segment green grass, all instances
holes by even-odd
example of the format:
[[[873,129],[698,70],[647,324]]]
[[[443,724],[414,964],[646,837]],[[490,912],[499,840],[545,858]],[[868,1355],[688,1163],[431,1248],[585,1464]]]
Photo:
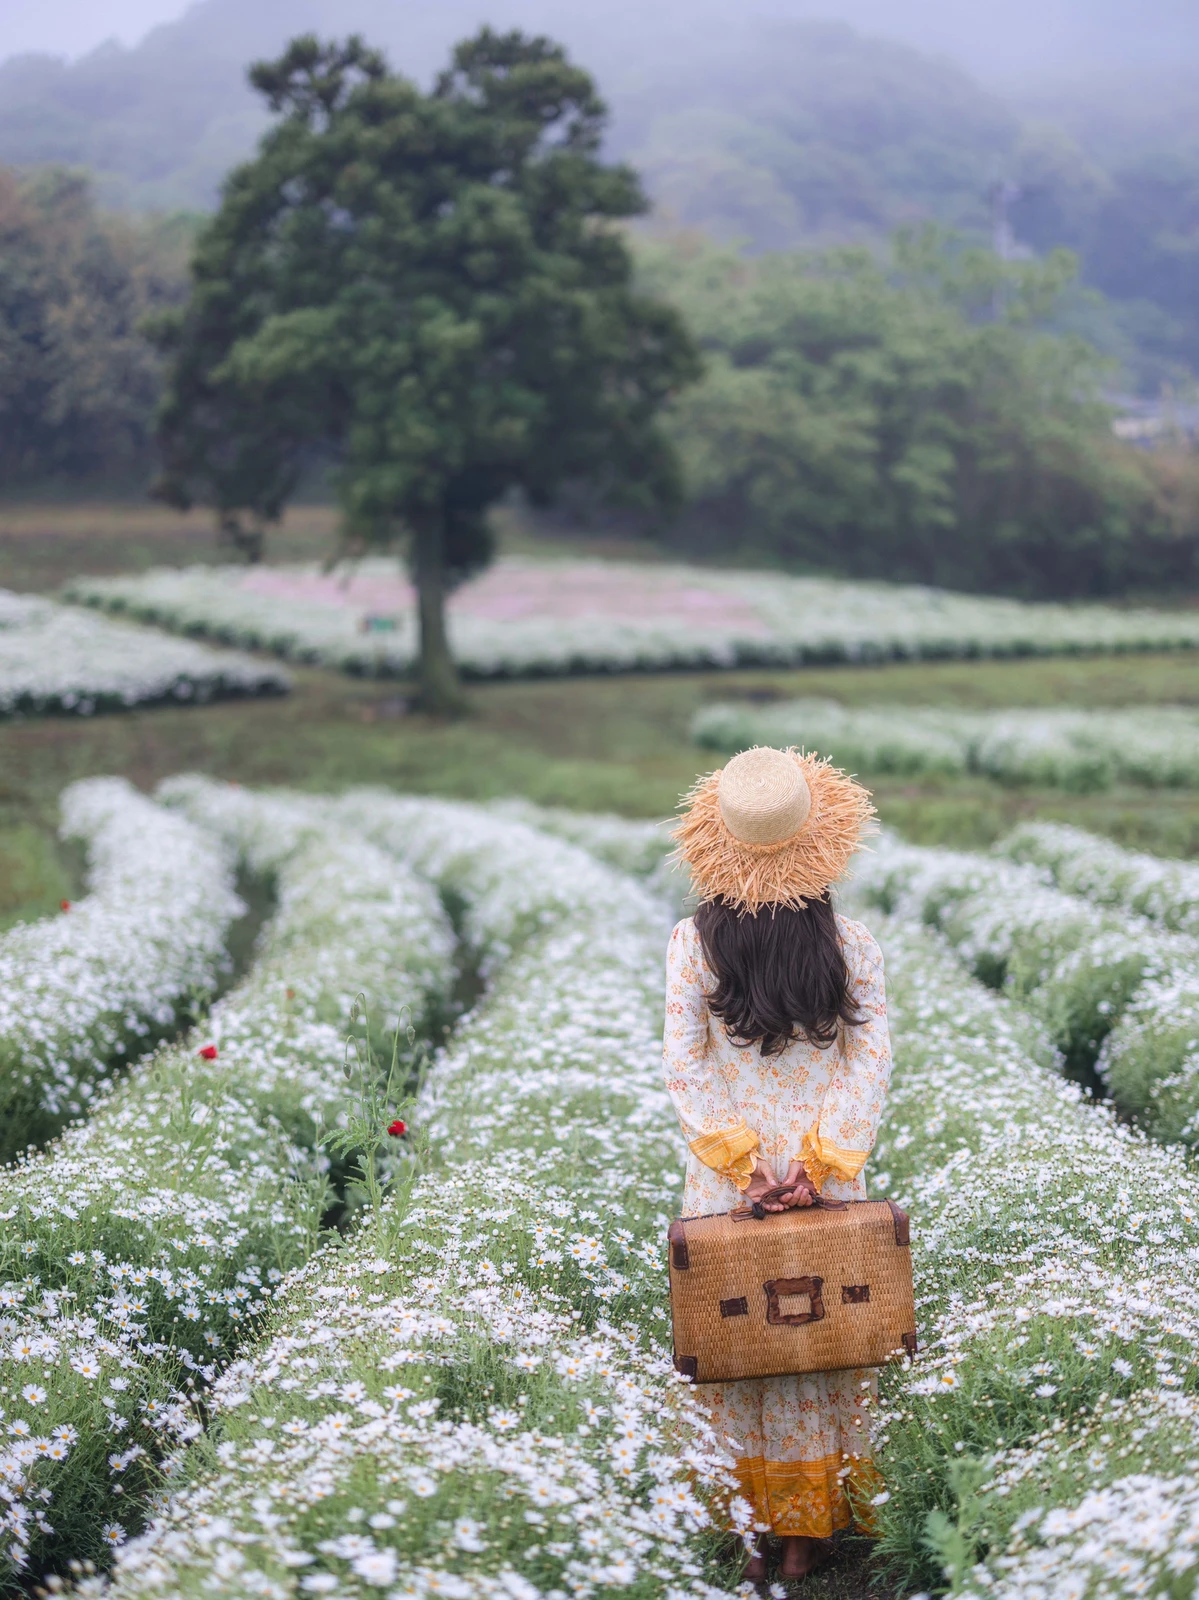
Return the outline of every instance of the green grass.
[[[691,747],[686,732],[694,711],[715,698],[771,699],[824,694],[850,703],[965,707],[1199,704],[1199,654],[952,662],[777,672],[757,670],[523,682],[473,688],[473,716],[449,726],[404,713],[403,685],[360,682],[317,670],[299,670],[289,699],[143,711],[86,721],[67,718],[0,724],[0,924],[51,910],[78,891],[78,862],[62,853],[53,840],[58,792],[71,779],[97,773],[122,773],[145,788],[174,771],[196,769],[247,783],[281,783],[323,791],[363,782],[478,799],[514,793],[545,803],[664,817],[698,772],[716,764],[717,757]],[[1132,845],[1171,855],[1199,856],[1199,793],[1122,788],[1080,797],[967,778],[881,779],[872,783],[883,819],[917,842],[982,847],[1029,815],[1072,821]],[[151,504],[0,506],[0,586],[48,592],[76,573],[139,570],[158,563],[229,560],[202,512],[182,516]],[[274,560],[319,558],[332,550],[336,517],[331,507],[299,507],[270,538]],[[501,544],[510,551],[655,556],[654,547],[611,540],[545,537],[511,516],[501,519]]]
[[[227,563],[240,559],[230,546],[218,538],[212,513],[199,508],[184,514],[146,500],[7,503],[0,497],[0,586],[21,591],[52,592],[74,576],[141,572],[155,566]],[[570,556],[595,555],[630,560],[657,560],[665,553],[649,541],[597,535],[566,534],[547,518],[534,520],[505,509],[494,514],[500,549],[509,554]],[[295,505],[267,535],[266,556],[273,563],[325,560],[336,551],[339,514],[333,505]]]
[[[74,846],[61,843],[49,829],[27,821],[20,821],[0,833],[0,932],[20,921],[32,921],[57,911],[62,901],[77,898],[82,888],[82,855]]]
[[[144,501],[110,504],[83,501],[75,504],[0,504],[0,586],[21,591],[51,592],[73,576],[140,572],[157,565],[209,564],[237,559],[229,547],[218,539],[211,514],[197,510],[185,515]],[[291,510],[271,539],[273,561],[323,559],[334,546],[336,514],[330,507],[304,506]]]
[[[1054,661],[938,663],[796,672],[749,671],[533,681],[481,686],[471,691],[472,717],[452,724],[406,713],[400,685],[353,680],[315,669],[299,670],[291,697],[182,709],[156,709],[89,719],[51,718],[0,724],[0,916],[6,900],[55,905],[61,893],[48,843],[60,789],[74,778],[97,773],[122,773],[146,789],[171,772],[193,769],[251,784],[287,784],[320,791],[361,783],[475,799],[518,793],[540,802],[640,816],[666,816],[697,773],[715,764],[714,756],[691,747],[686,730],[696,708],[717,696],[827,694],[862,702],[959,705],[1134,704],[1199,700],[1199,660],[1186,654]],[[1086,796],[1002,785],[975,777],[879,780],[873,785],[882,818],[918,842],[982,847],[1029,815],[1069,820],[1132,845],[1174,855],[1199,855],[1199,792],[1123,788]],[[7,858],[27,860],[27,878],[4,869]],[[5,891],[5,882],[32,882],[33,890]]]

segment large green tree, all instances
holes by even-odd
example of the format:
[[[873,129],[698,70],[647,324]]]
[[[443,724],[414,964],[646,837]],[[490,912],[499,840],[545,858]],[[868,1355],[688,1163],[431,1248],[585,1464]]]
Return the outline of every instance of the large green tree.
[[[308,461],[332,459],[349,549],[406,541],[419,597],[421,700],[429,710],[452,710],[461,696],[445,632],[445,598],[454,581],[485,564],[492,552],[486,511],[512,489],[544,504],[567,482],[587,483],[611,499],[659,511],[675,505],[681,490],[673,450],[656,420],[664,401],[697,373],[698,358],[677,312],[633,286],[632,262],[619,223],[646,206],[634,172],[599,158],[606,113],[590,79],[548,40],[485,30],[455,49],[450,66],[425,93],[356,38],[339,45],[298,38],[279,61],[253,67],[250,77],[278,117],[253,160],[233,172],[195,254],[191,302],[155,330],[173,360],[160,426],[166,464],[160,491],[174,502],[208,501],[231,528],[244,513],[259,526],[277,517]]]

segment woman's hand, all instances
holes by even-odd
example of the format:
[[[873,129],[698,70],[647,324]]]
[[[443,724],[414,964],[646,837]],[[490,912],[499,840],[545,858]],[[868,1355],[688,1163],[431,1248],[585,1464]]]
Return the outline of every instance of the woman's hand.
[[[782,1187],[791,1192],[784,1196],[778,1209],[796,1207],[807,1207],[813,1205],[816,1192],[815,1187],[808,1175],[802,1162],[793,1159],[789,1165],[786,1176],[782,1182]]]
[[[778,1186],[778,1180],[771,1166],[760,1157],[755,1155],[753,1171],[748,1186],[742,1193],[743,1201],[750,1206],[762,1202],[765,1210],[773,1212],[781,1211],[787,1207],[777,1199],[768,1203],[763,1202],[763,1196]]]
[[[785,1178],[780,1185],[771,1166],[759,1156],[754,1157],[755,1164],[749,1184],[743,1194],[744,1202],[751,1206],[759,1202],[766,1212],[778,1212],[795,1207],[808,1207],[814,1203],[816,1191],[801,1161],[791,1161]],[[767,1200],[763,1197],[777,1189],[784,1191]]]

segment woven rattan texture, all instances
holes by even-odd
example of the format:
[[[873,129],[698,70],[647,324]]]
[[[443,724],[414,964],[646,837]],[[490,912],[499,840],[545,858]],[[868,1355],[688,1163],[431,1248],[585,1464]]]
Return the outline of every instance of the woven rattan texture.
[[[758,1219],[735,1212],[685,1219],[671,1225],[668,1246],[675,1363],[678,1370],[699,1383],[879,1366],[916,1350],[916,1330],[907,1217],[887,1202],[852,1202],[843,1209],[796,1209]]]

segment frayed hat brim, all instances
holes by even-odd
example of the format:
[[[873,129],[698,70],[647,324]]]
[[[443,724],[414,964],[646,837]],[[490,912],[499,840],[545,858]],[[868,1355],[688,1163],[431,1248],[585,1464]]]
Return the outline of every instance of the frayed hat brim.
[[[844,874],[872,824],[876,814],[868,790],[824,759],[790,748],[787,752],[799,765],[812,797],[809,815],[795,835],[777,844],[749,844],[736,838],[724,823],[717,794],[722,768],[701,778],[683,800],[685,811],[671,834],[678,842],[674,857],[688,866],[700,900],[721,899],[751,913],[768,906],[802,908],[809,900],[821,898]]]

